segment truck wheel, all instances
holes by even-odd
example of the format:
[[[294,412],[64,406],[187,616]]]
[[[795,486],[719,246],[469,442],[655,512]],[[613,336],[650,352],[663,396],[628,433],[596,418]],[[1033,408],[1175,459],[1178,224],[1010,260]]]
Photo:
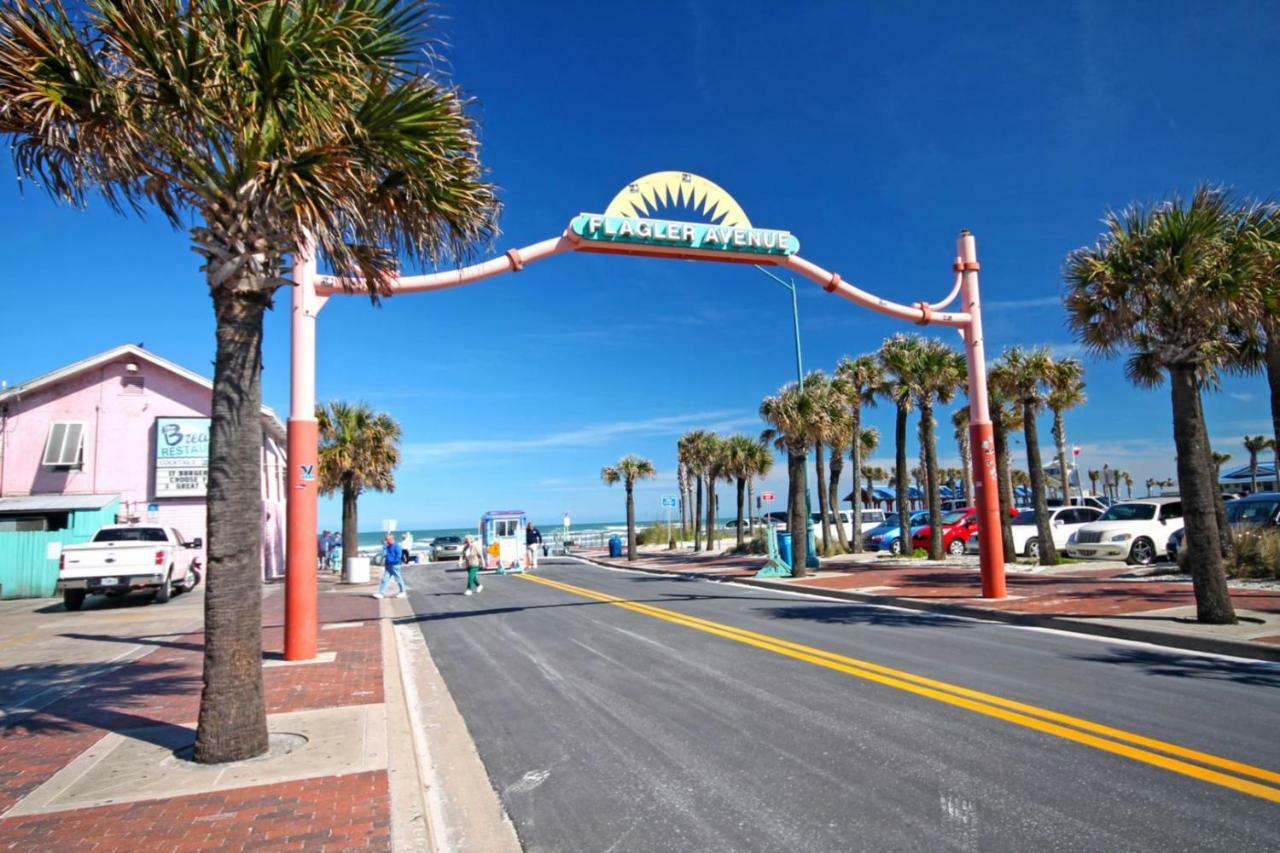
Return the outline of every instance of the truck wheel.
[[[201,573],[193,566],[188,568],[187,574],[181,583],[176,586],[176,591],[182,593],[188,593],[195,589],[199,584],[201,580]]]
[[[161,604],[169,602],[172,596],[173,590],[173,585],[170,577],[167,572],[165,577],[156,593],[155,602]]]
[[[87,595],[86,590],[80,589],[68,589],[64,591],[64,605],[67,611],[76,611],[80,610]]]

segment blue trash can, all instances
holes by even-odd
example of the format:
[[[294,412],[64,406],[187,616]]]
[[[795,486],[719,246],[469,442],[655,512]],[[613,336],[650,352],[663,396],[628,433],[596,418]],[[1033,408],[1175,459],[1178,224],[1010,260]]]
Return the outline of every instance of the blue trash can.
[[[623,548],[621,538],[615,534],[610,537],[608,544],[609,556],[612,558],[620,558],[623,552]]]
[[[816,553],[815,545],[817,538],[815,529],[811,527],[807,538],[806,561],[806,567],[816,569],[820,568],[820,561]]]
[[[779,558],[786,566],[791,566],[792,544],[792,537],[791,533],[783,530],[777,530],[777,543]]]

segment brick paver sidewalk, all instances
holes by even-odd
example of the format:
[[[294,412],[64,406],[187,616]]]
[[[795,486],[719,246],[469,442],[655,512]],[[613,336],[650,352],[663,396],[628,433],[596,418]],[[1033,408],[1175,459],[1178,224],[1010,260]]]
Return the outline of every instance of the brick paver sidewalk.
[[[125,851],[253,849],[389,849],[390,813],[388,775],[385,769],[330,775],[160,799],[151,799],[0,818],[0,849]],[[183,636],[128,640],[154,644],[152,652],[85,683],[81,688],[0,732],[0,816],[109,734],[192,724],[196,718],[201,687],[202,632]],[[383,703],[381,632],[378,601],[338,591],[322,580],[319,611],[320,623],[360,622],[364,625],[319,631],[320,653],[333,652],[334,661],[264,669],[268,714]],[[269,657],[282,651],[282,594],[264,599],[264,646]]]

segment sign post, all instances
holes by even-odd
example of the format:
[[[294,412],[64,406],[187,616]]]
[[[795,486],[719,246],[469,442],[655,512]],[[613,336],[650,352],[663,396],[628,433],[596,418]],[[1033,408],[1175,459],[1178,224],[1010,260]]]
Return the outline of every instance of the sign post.
[[[772,512],[772,506],[775,499],[775,493],[771,491],[765,491],[761,493],[760,498],[767,506],[764,516],[764,527],[768,560],[765,565],[757,573],[756,577],[788,577],[792,575],[791,566],[781,560],[777,545],[777,532],[773,529]]]
[[[668,538],[668,549],[673,550],[676,548],[673,536],[672,523],[672,513],[677,504],[678,498],[675,496],[663,496],[661,500],[662,507],[666,510],[667,516]]]

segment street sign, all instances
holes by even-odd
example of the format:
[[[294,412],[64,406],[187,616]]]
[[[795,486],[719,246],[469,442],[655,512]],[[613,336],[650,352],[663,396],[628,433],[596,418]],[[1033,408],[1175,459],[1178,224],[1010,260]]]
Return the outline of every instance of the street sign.
[[[661,507],[665,509],[669,508],[673,509],[678,507],[678,498],[675,496],[663,496],[661,499]]]
[[[385,519],[383,522],[383,530],[388,533],[394,532],[397,528],[397,521],[394,519]]]
[[[771,491],[764,491],[760,496],[763,501],[767,502],[771,502],[775,500],[775,494]]]

